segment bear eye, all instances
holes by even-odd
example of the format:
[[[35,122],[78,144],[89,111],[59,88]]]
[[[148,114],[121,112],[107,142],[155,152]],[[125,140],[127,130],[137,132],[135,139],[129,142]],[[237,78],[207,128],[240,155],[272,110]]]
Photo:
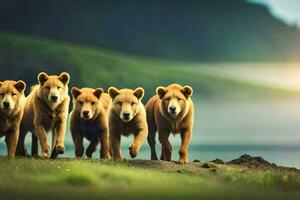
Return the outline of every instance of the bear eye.
[[[132,106],[136,104],[135,102],[131,102],[131,104]]]
[[[4,93],[0,93],[0,96],[4,96]]]
[[[50,90],[50,87],[48,86],[47,85],[46,89]]]
[[[15,96],[16,94],[17,93],[12,93],[12,96]]]
[[[115,103],[118,104],[120,107],[122,104],[122,102],[118,101]]]
[[[80,103],[78,104],[83,105],[83,102],[81,101],[78,102]]]
[[[57,89],[60,89],[62,87],[58,86]]]
[[[95,102],[93,101],[90,103],[93,105],[95,105]]]
[[[183,100],[182,99],[178,97],[177,100],[179,101]]]
[[[168,97],[164,100],[169,101],[170,101],[170,99],[172,98]]]

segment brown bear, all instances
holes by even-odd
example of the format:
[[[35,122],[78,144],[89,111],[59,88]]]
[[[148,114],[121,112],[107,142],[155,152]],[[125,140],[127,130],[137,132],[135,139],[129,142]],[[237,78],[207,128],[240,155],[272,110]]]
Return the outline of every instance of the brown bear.
[[[183,86],[176,84],[172,84],[166,87],[158,86],[156,91],[157,95],[153,96],[146,104],[147,121],[149,129],[148,142],[150,146],[151,150],[151,160],[157,160],[157,157],[155,147],[155,139],[156,131],[158,131],[158,137],[162,147],[161,160],[171,161],[172,153],[172,146],[169,141],[169,137],[170,133],[180,133],[181,137],[181,145],[179,151],[179,158],[178,163],[183,164],[188,163],[188,155],[187,157],[188,146],[192,135],[192,131],[194,119],[194,107],[191,98],[193,91],[190,86]]]
[[[142,144],[147,137],[148,133],[148,129],[147,125],[145,108],[141,101],[144,95],[144,89],[139,87],[133,91],[134,90],[128,89],[123,89],[119,90],[111,86],[108,91],[113,101],[110,109],[109,116],[109,120],[111,152],[113,160],[123,160],[121,150],[121,135],[128,136],[133,133],[134,139],[133,143],[129,146],[129,153],[132,158],[136,157],[139,150]]]
[[[25,98],[24,91],[27,85],[21,80],[17,81],[6,80],[8,81],[0,82],[0,137],[5,136],[5,140],[7,147],[7,153],[9,158],[15,157],[16,148],[19,136],[19,129],[21,121],[23,114],[23,110],[25,102]]]
[[[99,142],[101,143],[100,158],[103,159],[110,159],[109,146],[109,139],[108,116],[108,110],[111,104],[111,99],[109,95],[103,92],[102,88],[93,89],[91,88],[84,88],[80,89],[74,86],[71,91],[73,96],[73,109],[70,114],[70,125],[73,141],[75,145],[75,157],[82,157],[84,152],[83,137],[90,141],[90,143],[85,153],[87,157],[91,158],[93,153],[95,152]]]
[[[40,142],[43,158],[48,158],[50,149],[47,139],[47,132],[52,130],[52,152],[51,157],[54,158],[64,153],[64,144],[67,118],[70,98],[68,95],[68,85],[70,77],[68,73],[64,72],[58,76],[54,75],[50,76],[43,72],[38,75],[39,84],[32,87],[32,91],[26,99],[26,102],[24,110],[24,115],[21,122],[19,142],[17,148],[17,155],[26,156],[26,150],[24,144],[25,136],[29,130],[32,134],[32,147],[31,152],[32,156],[38,156],[38,141]]]

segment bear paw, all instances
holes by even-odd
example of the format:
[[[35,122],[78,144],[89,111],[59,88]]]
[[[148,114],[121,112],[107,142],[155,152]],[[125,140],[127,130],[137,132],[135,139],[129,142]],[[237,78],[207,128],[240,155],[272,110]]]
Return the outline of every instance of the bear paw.
[[[65,148],[63,144],[57,144],[56,147],[56,152],[59,154],[64,154]]]
[[[129,153],[131,157],[131,158],[135,158],[137,156],[138,150],[136,146],[132,144],[129,148]]]
[[[15,154],[16,156],[25,157],[30,155],[27,153],[27,149],[25,148],[21,148],[23,149],[17,149]]]
[[[188,162],[188,160],[186,159],[180,159],[175,163],[180,164],[187,164]]]
[[[41,159],[48,159],[49,155],[48,152],[43,152],[41,157],[43,158]]]
[[[109,155],[100,156],[100,159],[104,160],[108,160],[111,159],[110,155],[108,154]]]
[[[92,158],[93,151],[92,153],[92,151],[88,151],[88,149],[85,153],[88,158]]]
[[[123,158],[121,157],[119,158],[115,158],[112,160],[122,162],[123,160]]]

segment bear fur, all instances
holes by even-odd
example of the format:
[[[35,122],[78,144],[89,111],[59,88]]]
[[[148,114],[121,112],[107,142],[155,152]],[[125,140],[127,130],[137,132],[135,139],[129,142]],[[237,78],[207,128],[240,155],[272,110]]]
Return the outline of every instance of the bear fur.
[[[17,81],[6,80],[8,81],[0,82],[0,137],[5,136],[5,140],[7,147],[7,153],[9,158],[15,157],[16,148],[19,136],[19,129],[23,113],[25,102],[25,97],[24,93],[26,86],[25,82],[20,80],[16,82]]]
[[[178,163],[183,164],[188,163],[188,148],[192,135],[192,131],[194,119],[194,106],[191,98],[193,91],[190,86],[183,86],[176,84],[172,84],[166,87],[157,87],[156,94],[149,100],[146,105],[147,121],[149,130],[149,134],[147,139],[151,149],[151,160],[157,160],[155,145],[155,140],[156,132],[158,132],[158,137],[161,144],[162,148],[161,160],[171,161],[172,157],[172,146],[168,139],[171,132],[174,134],[179,133],[181,137],[181,145],[179,149],[179,158]]]
[[[134,90],[128,89],[123,89],[119,90],[111,86],[108,91],[108,92],[112,99],[112,105],[110,109],[109,116],[110,140],[110,146],[113,160],[123,160],[121,149],[121,135],[126,136],[133,134],[134,138],[133,142],[129,148],[129,153],[132,158],[136,157],[141,146],[144,141],[147,137],[148,133],[148,129],[147,125],[145,108],[141,101],[144,95],[144,88],[139,87]]]
[[[51,158],[55,158],[60,154],[64,154],[64,144],[67,118],[70,98],[68,94],[68,85],[70,78],[68,73],[64,72],[59,75],[54,75],[48,76],[45,72],[41,72],[38,76],[38,80],[39,84],[32,87],[31,93],[27,97],[20,129],[20,135],[17,150],[17,154],[22,156],[26,155],[26,150],[24,144],[25,136],[29,130],[32,134],[32,147],[31,152],[32,156],[38,156],[38,141],[40,142],[43,158],[49,158],[50,148],[48,143],[47,134],[48,131],[52,131],[52,149]]]
[[[108,110],[111,104],[111,99],[109,95],[103,92],[102,88],[93,89],[91,88],[84,88],[80,89],[74,86],[71,91],[73,96],[73,109],[70,114],[70,127],[73,140],[75,147],[75,156],[81,158],[84,153],[83,138],[85,138],[91,142],[85,152],[87,157],[91,158],[93,153],[95,152],[99,142],[101,143],[100,156],[101,159],[110,159],[109,146],[109,139],[108,116]]]

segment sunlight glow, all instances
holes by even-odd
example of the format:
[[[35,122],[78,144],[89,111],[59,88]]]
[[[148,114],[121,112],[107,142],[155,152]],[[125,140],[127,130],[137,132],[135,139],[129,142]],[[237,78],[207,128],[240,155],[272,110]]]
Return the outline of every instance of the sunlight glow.
[[[271,14],[275,17],[283,21],[289,25],[294,26],[300,28],[300,1],[298,0],[248,0],[248,2],[260,4],[265,5],[269,8]]]

